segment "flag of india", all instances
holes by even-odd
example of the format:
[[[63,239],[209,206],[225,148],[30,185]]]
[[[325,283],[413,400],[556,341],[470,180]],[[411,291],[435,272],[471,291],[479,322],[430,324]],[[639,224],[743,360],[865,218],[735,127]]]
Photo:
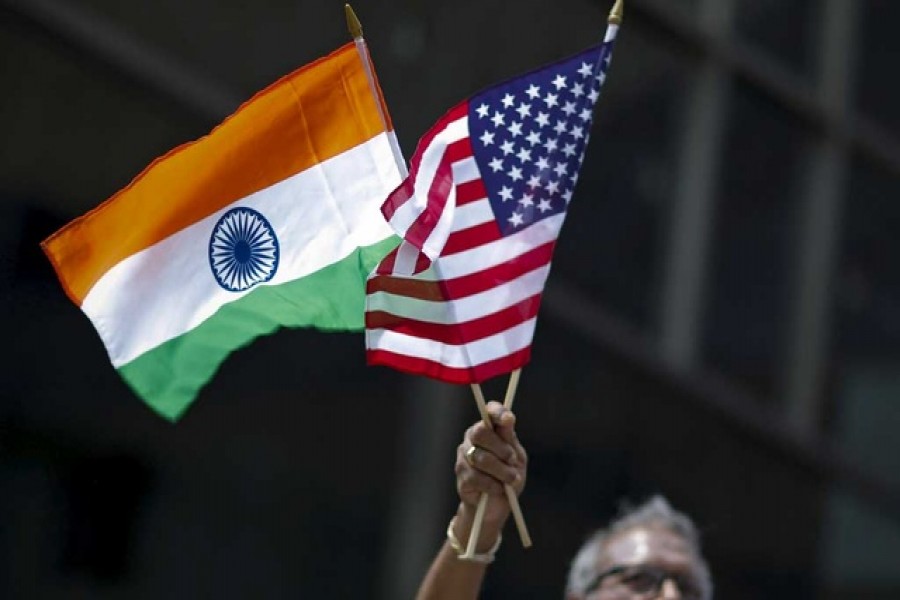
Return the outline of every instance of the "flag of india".
[[[362,60],[352,43],[294,72],[254,96],[206,137],[176,148],[150,165],[127,186],[97,208],[68,224],[42,244],[70,298],[86,313],[100,335],[115,368],[140,397],[166,418],[177,419],[231,351],[279,328],[311,326],[326,330],[360,330],[364,327],[365,280],[370,271],[398,242],[378,210],[383,200],[401,180],[391,147],[393,133],[379,94],[373,95]]]

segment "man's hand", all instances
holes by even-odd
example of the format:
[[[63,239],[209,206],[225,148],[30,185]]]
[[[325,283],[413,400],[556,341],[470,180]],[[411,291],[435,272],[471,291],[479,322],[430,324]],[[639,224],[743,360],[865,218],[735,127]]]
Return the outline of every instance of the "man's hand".
[[[486,554],[493,548],[510,513],[510,508],[503,484],[510,484],[518,495],[524,489],[526,474],[527,456],[515,433],[515,416],[498,402],[490,402],[487,407],[494,430],[479,422],[468,429],[457,451],[456,462],[457,489],[461,500],[452,524],[454,535],[463,547],[467,547],[478,503],[483,492],[489,494],[485,517],[475,549],[475,554]],[[417,594],[417,600],[457,600],[478,598],[487,565],[483,562],[459,560],[457,548],[448,541],[444,543],[428,572]]]
[[[510,484],[518,496],[524,488],[526,476],[527,456],[515,433],[515,415],[499,403],[491,402],[487,406],[494,429],[490,430],[481,420],[466,431],[463,442],[458,446],[456,461],[457,488],[461,501],[457,516],[456,533],[460,540],[466,541],[481,494],[486,492],[489,496],[481,538],[478,545],[478,551],[483,551],[492,546],[510,513],[510,508],[503,485]]]

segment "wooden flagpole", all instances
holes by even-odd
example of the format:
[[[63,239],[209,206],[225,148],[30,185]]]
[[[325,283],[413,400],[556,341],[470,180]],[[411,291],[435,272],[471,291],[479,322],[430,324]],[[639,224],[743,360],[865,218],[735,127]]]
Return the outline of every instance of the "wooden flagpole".
[[[352,37],[362,60],[370,89],[375,100],[382,125],[388,139],[401,179],[405,179],[408,175],[408,169],[395,134],[390,130],[385,110],[386,106],[381,92],[376,83],[373,65],[363,34],[363,30],[360,22],[350,4],[345,5],[345,13],[348,29]]]
[[[504,484],[504,488],[523,547],[528,548],[533,545],[514,488],[509,484]],[[474,556],[484,518],[488,497],[485,492],[480,497],[465,553],[460,556],[461,559],[467,559]],[[487,409],[483,392],[480,385],[476,383],[471,386],[479,412],[486,427],[493,429]],[[513,404],[521,373],[521,369],[516,369],[511,373],[504,401],[504,407],[511,410]]]

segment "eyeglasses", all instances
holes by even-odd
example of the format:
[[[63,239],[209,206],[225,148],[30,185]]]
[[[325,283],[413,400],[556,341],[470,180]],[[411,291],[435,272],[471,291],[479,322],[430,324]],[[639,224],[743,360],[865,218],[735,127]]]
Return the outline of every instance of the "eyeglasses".
[[[584,592],[588,594],[598,589],[606,578],[616,577],[619,584],[640,597],[648,599],[657,597],[662,589],[663,583],[667,580],[673,581],[677,586],[683,600],[703,600],[702,592],[698,583],[691,577],[687,575],[671,573],[663,569],[647,565],[638,565],[634,566],[616,566],[598,574]]]

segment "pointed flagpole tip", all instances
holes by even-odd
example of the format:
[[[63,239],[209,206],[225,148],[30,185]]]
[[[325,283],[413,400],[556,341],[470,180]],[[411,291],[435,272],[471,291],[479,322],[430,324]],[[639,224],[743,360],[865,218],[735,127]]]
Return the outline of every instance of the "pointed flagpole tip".
[[[624,9],[624,0],[616,0],[615,4],[612,9],[609,15],[608,24],[621,25],[623,19]]]
[[[363,36],[363,32],[361,24],[350,4],[348,2],[345,6],[345,13],[348,29],[353,39],[361,39]]]

